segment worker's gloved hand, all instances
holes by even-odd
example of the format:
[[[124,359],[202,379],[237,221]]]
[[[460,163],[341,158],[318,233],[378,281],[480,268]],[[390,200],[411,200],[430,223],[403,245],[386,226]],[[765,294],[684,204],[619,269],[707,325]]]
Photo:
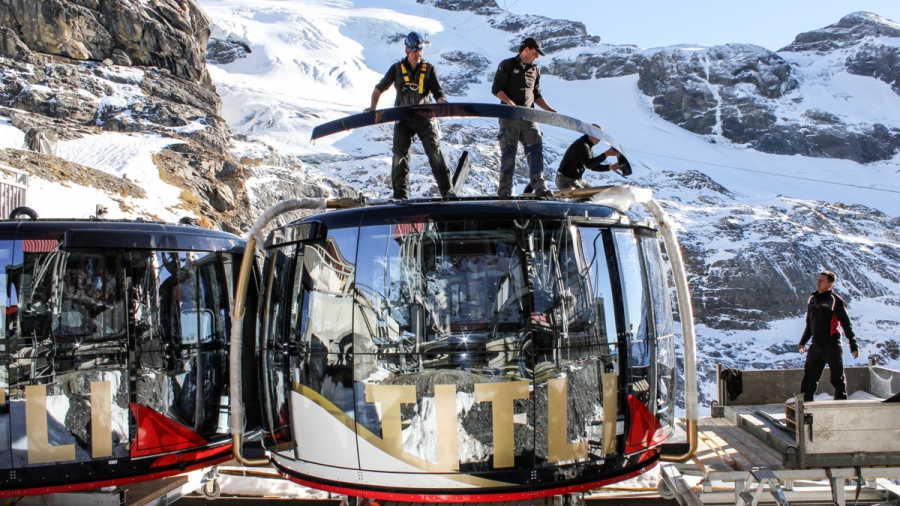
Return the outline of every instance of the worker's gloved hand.
[[[371,107],[368,107],[363,110],[364,113],[369,113],[374,112],[375,109]]]

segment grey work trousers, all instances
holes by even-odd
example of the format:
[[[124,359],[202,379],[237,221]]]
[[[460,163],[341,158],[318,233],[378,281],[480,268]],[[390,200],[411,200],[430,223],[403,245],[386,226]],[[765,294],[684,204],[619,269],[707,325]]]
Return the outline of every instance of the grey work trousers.
[[[515,161],[519,142],[523,144],[526,158],[529,165],[531,186],[536,191],[545,190],[546,186],[543,175],[542,133],[537,123],[520,120],[512,120],[500,118],[499,123],[500,127],[499,140],[501,152],[501,162],[498,194],[502,197],[510,196],[512,192],[513,177],[515,170]]]

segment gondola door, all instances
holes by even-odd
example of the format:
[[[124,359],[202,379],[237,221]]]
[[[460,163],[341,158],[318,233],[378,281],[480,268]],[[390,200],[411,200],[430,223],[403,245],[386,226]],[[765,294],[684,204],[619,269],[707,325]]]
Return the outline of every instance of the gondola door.
[[[222,260],[229,253],[159,252],[132,252],[132,267],[135,284],[131,291],[132,305],[136,312],[136,366],[137,370],[136,401],[132,407],[137,423],[137,437],[132,452],[133,458],[202,446],[228,435],[226,333],[230,323],[228,313],[230,291]]]

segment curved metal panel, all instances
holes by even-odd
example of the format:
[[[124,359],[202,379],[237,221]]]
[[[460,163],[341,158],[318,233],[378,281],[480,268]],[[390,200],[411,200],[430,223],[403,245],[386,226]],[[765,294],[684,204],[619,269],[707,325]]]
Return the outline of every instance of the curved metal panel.
[[[562,128],[596,137],[617,150],[626,158],[626,152],[619,142],[600,128],[593,125],[571,117],[535,108],[518,107],[499,104],[469,103],[444,103],[438,104],[397,107],[353,115],[319,125],[313,129],[311,141],[338,133],[369,126],[406,120],[457,117],[496,118],[530,121]]]

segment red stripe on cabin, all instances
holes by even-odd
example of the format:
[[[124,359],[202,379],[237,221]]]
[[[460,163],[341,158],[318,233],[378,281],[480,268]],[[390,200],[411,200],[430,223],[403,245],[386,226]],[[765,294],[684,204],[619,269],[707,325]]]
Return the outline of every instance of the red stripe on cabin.
[[[38,239],[22,240],[22,248],[23,252],[32,253],[50,252],[57,248],[58,244],[58,240],[48,239],[50,240]]]

